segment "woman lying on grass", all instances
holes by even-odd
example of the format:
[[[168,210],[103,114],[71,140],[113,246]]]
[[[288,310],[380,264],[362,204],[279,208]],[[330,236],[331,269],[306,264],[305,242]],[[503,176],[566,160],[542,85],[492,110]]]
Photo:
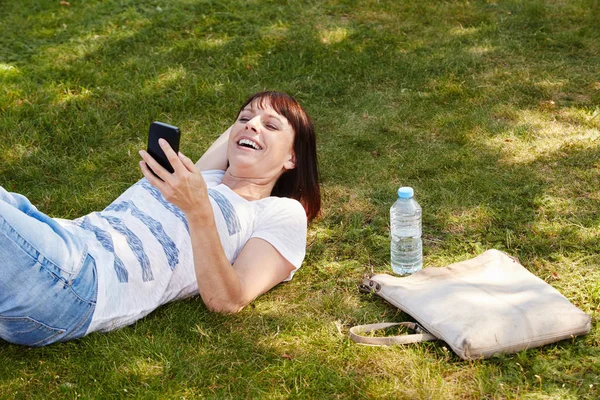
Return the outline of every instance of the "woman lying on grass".
[[[311,120],[295,99],[283,93],[263,92],[253,96],[241,107],[237,120],[208,150],[196,164],[180,153],[176,154],[164,140],[160,143],[175,171],[172,175],[143,150],[140,165],[145,178],[128,189],[104,210],[73,220],[53,219],[40,212],[23,196],[0,189],[0,337],[12,343],[39,346],[80,337],[94,331],[108,331],[133,323],[163,304],[199,293],[208,309],[219,312],[234,313],[282,281],[290,280],[303,261],[305,253],[307,220],[313,220],[320,208],[315,136]],[[161,178],[154,176],[148,166]]]

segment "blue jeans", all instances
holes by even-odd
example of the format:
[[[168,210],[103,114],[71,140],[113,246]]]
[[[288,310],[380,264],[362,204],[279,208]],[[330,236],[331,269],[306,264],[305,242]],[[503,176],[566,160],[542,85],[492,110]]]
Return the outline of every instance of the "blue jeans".
[[[97,295],[97,281],[95,261],[88,253],[87,247],[82,239],[69,232],[48,216],[38,211],[24,196],[8,192],[0,186],[0,338],[12,343],[33,346],[40,346],[84,336],[94,313]]]

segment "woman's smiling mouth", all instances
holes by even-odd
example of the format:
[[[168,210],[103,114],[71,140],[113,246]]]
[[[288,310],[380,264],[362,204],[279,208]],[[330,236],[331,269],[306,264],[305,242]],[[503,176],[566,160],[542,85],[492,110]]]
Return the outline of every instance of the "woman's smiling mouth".
[[[243,138],[239,140],[237,144],[240,146],[254,149],[255,150],[262,150],[262,147],[257,143],[247,138]]]

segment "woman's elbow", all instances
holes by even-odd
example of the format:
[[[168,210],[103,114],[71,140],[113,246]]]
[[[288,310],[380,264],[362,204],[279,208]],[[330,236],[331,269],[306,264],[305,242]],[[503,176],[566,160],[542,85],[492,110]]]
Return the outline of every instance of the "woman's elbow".
[[[233,314],[237,313],[243,309],[247,305],[240,302],[226,301],[209,301],[204,303],[208,310],[212,312],[223,314]]]

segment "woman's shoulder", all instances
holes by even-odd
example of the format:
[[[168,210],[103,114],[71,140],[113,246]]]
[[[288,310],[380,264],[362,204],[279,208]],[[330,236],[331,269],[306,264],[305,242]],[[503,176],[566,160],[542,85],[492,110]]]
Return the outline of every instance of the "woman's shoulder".
[[[284,197],[271,196],[258,201],[258,212],[267,217],[276,215],[289,218],[291,217],[306,220],[306,213],[301,203],[297,200],[292,198]]]
[[[264,205],[271,206],[277,205],[288,208],[302,207],[301,203],[297,200],[292,198],[274,196],[270,196],[258,201]]]

